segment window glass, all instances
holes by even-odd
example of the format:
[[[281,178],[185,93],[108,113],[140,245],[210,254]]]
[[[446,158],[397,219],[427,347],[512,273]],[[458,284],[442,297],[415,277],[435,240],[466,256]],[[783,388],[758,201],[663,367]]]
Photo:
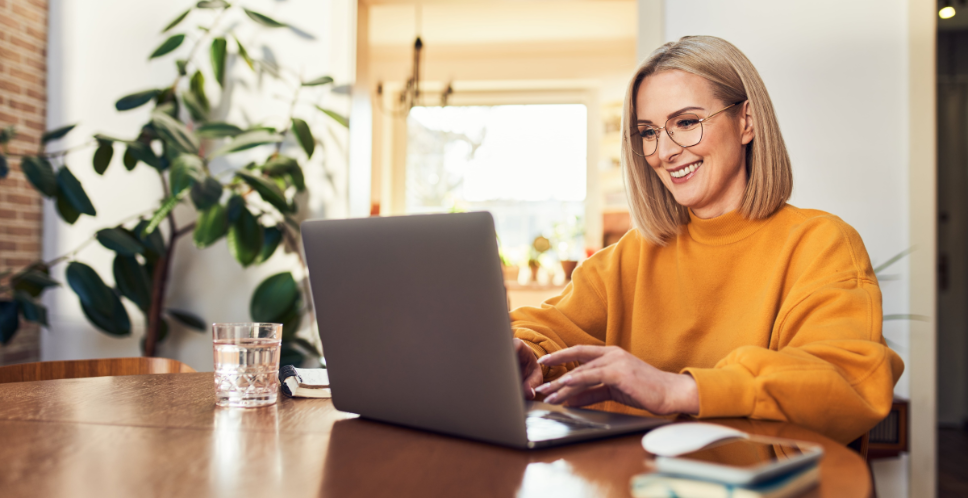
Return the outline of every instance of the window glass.
[[[527,264],[527,259],[580,259],[583,253],[583,219],[585,210],[587,157],[587,115],[585,105],[516,105],[480,106],[413,107],[408,118],[408,133],[406,181],[406,208],[408,213],[426,213],[460,211],[490,211],[494,217],[503,255],[513,264]],[[531,244],[538,235],[551,240],[552,250],[535,255]]]

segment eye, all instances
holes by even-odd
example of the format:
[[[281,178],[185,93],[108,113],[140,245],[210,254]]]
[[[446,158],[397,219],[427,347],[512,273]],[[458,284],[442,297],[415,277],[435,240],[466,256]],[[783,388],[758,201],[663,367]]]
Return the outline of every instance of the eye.
[[[681,130],[687,130],[691,129],[695,127],[699,124],[699,119],[695,116],[679,116],[675,120],[674,128]]]
[[[643,139],[648,140],[655,140],[656,136],[656,132],[655,128],[649,127],[639,128],[639,134]]]

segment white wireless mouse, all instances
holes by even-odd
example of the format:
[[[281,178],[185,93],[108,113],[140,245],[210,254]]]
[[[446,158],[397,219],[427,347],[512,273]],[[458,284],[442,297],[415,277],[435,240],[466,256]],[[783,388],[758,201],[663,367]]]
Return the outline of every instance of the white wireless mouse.
[[[714,442],[730,438],[749,438],[747,433],[721,425],[696,422],[698,423],[676,423],[657,428],[647,433],[642,440],[642,444],[646,451],[657,456],[675,456],[698,450]]]

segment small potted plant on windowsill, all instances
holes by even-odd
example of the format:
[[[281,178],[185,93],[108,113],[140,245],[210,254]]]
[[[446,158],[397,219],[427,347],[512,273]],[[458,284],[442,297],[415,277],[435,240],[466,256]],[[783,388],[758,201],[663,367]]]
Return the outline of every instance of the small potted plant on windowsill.
[[[528,265],[531,271],[532,281],[537,282],[538,280],[538,272],[541,266],[539,258],[542,254],[551,249],[551,244],[549,239],[539,234],[534,240],[531,247],[530,256],[528,261]]]

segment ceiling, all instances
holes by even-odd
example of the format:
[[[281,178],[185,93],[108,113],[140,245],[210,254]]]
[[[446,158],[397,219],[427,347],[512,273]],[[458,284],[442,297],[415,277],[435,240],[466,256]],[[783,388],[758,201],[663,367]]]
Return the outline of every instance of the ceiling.
[[[560,42],[635,40],[637,33],[637,2],[633,0],[564,1],[560,0],[503,1],[440,0],[416,4],[399,0],[369,0],[369,39],[371,46],[411,46],[418,33],[425,44],[448,45],[470,45],[533,42]]]

